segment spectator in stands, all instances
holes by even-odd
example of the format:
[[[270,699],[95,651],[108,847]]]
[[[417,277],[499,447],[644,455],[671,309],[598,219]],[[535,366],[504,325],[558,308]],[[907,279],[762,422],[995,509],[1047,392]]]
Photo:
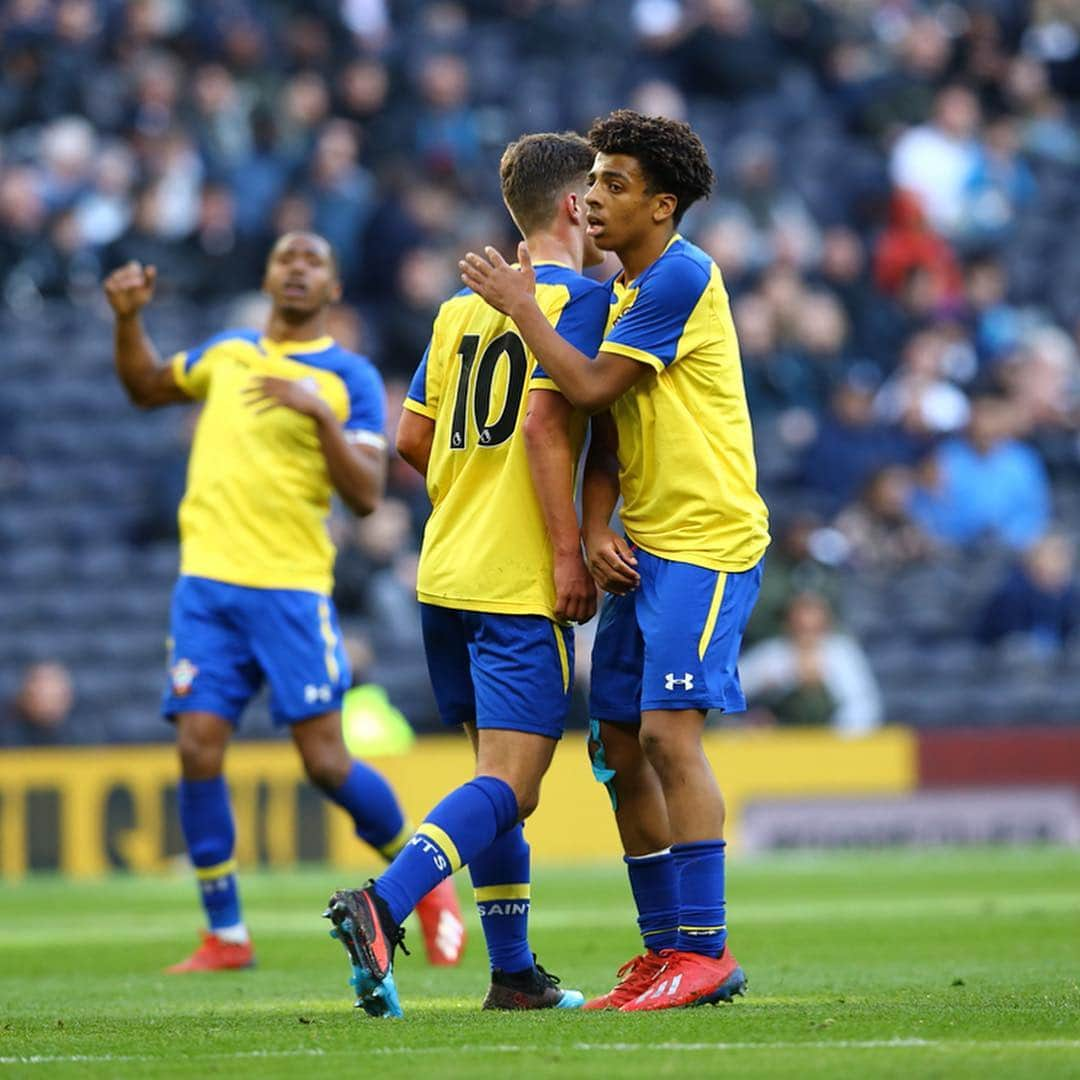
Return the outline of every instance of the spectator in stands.
[[[825,513],[832,516],[856,497],[870,477],[885,466],[913,462],[920,448],[919,442],[896,424],[879,419],[874,412],[875,391],[872,377],[860,369],[854,369],[831,394],[829,411],[820,424],[816,437],[806,450],[801,463],[801,480],[816,495]]]
[[[1010,104],[1020,117],[1021,144],[1025,152],[1038,159],[1066,166],[1073,166],[1080,162],[1080,135],[1071,120],[1065,102],[1053,91],[1046,66],[1033,56],[1019,55],[1010,64],[1007,80],[1007,92]]]
[[[974,166],[967,179],[962,195],[963,209],[957,231],[966,246],[1003,243],[1016,222],[1017,216],[1036,199],[1038,188],[1034,175],[1019,153],[1020,131],[1014,118],[1002,114],[986,125],[984,138],[978,150]]]
[[[342,280],[348,282],[356,271],[362,257],[361,244],[363,230],[374,207],[374,179],[359,163],[361,139],[359,128],[346,120],[331,120],[320,132],[316,141],[305,190],[314,210],[314,228],[330,242],[339,257]]]
[[[848,563],[861,571],[893,573],[910,563],[928,560],[936,552],[936,546],[911,516],[908,507],[914,482],[913,471],[903,465],[895,464],[878,469],[869,476],[858,499],[839,514],[834,524],[849,544]]]
[[[1048,325],[1038,325],[1024,329],[1018,347],[997,366],[996,373],[1001,384],[1006,387],[1020,414],[1021,431],[1035,430],[1045,435],[1058,431],[1074,435],[1080,423],[1080,354],[1075,343],[1062,328]]]
[[[964,393],[944,375],[948,339],[940,328],[918,331],[905,343],[899,368],[882,386],[875,398],[874,411],[878,418],[887,424],[899,424],[910,438],[925,445],[930,439],[958,431],[967,423],[970,411],[968,400]]]
[[[19,689],[8,707],[6,716],[0,727],[0,745],[13,746],[48,746],[64,741],[66,734],[66,725],[74,704],[75,698],[71,676],[64,664],[54,661],[34,663],[26,670]]]
[[[769,573],[764,575],[761,590],[744,635],[744,642],[748,645],[782,634],[788,608],[795,596],[806,592],[821,596],[834,608],[840,603],[841,583],[838,566],[847,550],[834,530],[827,529],[818,516],[805,512],[794,515],[787,521],[773,522],[772,529],[775,538],[769,550]]]
[[[720,202],[719,209],[723,216],[741,218],[752,235],[753,262],[762,267],[777,260],[803,269],[816,261],[820,244],[820,232],[804,201],[789,180],[783,179],[778,160],[779,150],[774,140],[758,133],[742,136],[730,149],[734,182],[729,198]]]
[[[980,105],[973,92],[965,86],[954,84],[942,89],[935,99],[932,118],[929,123],[911,128],[900,137],[893,149],[889,171],[896,187],[915,196],[931,227],[949,238],[960,232],[963,224],[966,188],[979,163],[979,145]]]
[[[728,100],[765,92],[775,87],[779,68],[777,44],[762,16],[748,0],[703,0],[688,8],[691,14],[682,31],[681,38],[669,54],[679,86],[688,94],[710,96]]]
[[[424,62],[419,77],[420,109],[414,120],[414,150],[424,168],[435,177],[467,171],[477,164],[480,151],[480,135],[478,118],[469,101],[469,74],[467,65],[461,57],[446,53],[430,57]]]
[[[384,498],[376,510],[365,518],[349,521],[347,530],[336,529],[334,538],[339,550],[335,573],[335,600],[344,614],[363,616],[368,620],[373,637],[383,641],[409,635],[411,623],[419,630],[418,615],[412,595],[407,593],[400,579],[397,562],[402,554],[417,551],[412,536],[412,520],[408,506],[397,498]]]
[[[747,649],[739,659],[740,680],[750,705],[749,720],[758,723],[771,723],[784,727],[827,725],[841,735],[854,736],[869,734],[883,722],[883,708],[880,690],[866,657],[855,638],[833,630],[829,603],[817,593],[801,593],[793,598],[788,608],[784,634],[761,642]]]
[[[981,365],[996,360],[1015,347],[1020,337],[1022,326],[1021,313],[1007,301],[1007,284],[1005,272],[1000,260],[992,255],[984,254],[973,257],[965,267],[966,316]]]
[[[933,537],[945,543],[965,547],[988,537],[1018,549],[1028,547],[1043,536],[1049,524],[1050,490],[1045,467],[1035,451],[1015,438],[1020,418],[1016,405],[1002,395],[985,392],[973,400],[970,421],[964,435],[947,441],[931,456],[929,469],[910,499],[910,515]]]
[[[909,285],[914,274],[922,275],[930,292],[929,307],[943,309],[957,304],[962,294],[962,277],[957,260],[949,244],[929,226],[917,195],[903,190],[893,192],[889,208],[889,224],[877,242],[874,259],[874,277],[878,288],[887,296],[900,296]]]
[[[1075,554],[1072,540],[1060,533],[1048,533],[1032,545],[1010,569],[979,615],[975,629],[976,639],[985,644],[1009,643],[1036,654],[1051,655],[1057,653],[1076,629],[1080,618],[1080,592],[1075,571]]]

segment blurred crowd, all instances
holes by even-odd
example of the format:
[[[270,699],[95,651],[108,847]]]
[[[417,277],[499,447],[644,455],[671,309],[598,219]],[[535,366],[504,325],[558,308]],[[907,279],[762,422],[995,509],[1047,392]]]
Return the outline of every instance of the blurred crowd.
[[[335,335],[374,357],[389,385],[391,424],[440,302],[457,288],[456,261],[464,249],[492,241],[510,251],[514,235],[498,198],[497,161],[506,142],[527,130],[578,128],[618,104],[689,120],[706,141],[719,179],[714,197],[689,214],[682,231],[717,259],[731,295],[774,538],[762,601],[749,632],[745,673],[757,723],[830,723],[853,734],[908,717],[879,683],[900,639],[911,645],[907,671],[918,670],[918,649],[961,637],[982,651],[1006,648],[1029,664],[1070,664],[1078,610],[1073,543],[1080,517],[1080,234],[1080,6],[1067,0],[540,0],[11,0],[0,14],[0,290],[9,319],[28,322],[60,302],[99,317],[101,275],[131,257],[158,265],[163,304],[192,304],[226,319],[223,303],[254,292],[271,238],[287,228],[316,228],[335,244],[345,280],[345,303],[335,316]],[[339,603],[356,628],[358,657],[419,649],[411,584],[426,506],[422,484],[395,460],[387,502],[366,521],[337,520]],[[181,449],[147,485],[152,495],[126,539],[138,544],[168,541],[183,464]],[[922,582],[908,622],[857,597],[907,579]]]

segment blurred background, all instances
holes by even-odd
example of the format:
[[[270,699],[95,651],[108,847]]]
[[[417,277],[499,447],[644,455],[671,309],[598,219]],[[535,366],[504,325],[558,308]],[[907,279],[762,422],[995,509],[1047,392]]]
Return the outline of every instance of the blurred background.
[[[371,355],[388,384],[390,433],[439,303],[457,288],[456,259],[480,243],[512,250],[516,237],[498,197],[497,161],[506,143],[526,131],[577,128],[618,105],[688,120],[703,137],[720,180],[712,200],[693,209],[681,230],[720,264],[733,304],[774,544],[741,664],[751,712],[714,721],[734,747],[773,732],[832,736],[828,746],[883,746],[891,792],[990,784],[1067,794],[1030,820],[1031,836],[1077,837],[1080,766],[1080,602],[1075,564],[1080,498],[1080,11],[1071,0],[320,0],[7,0],[0,24],[0,746],[29,747],[169,741],[172,730],[158,718],[169,592],[177,570],[176,516],[195,411],[182,408],[142,415],[127,403],[111,371],[111,330],[99,284],[105,272],[129,258],[157,264],[161,288],[146,321],[163,356],[226,327],[261,323],[260,271],[272,238],[287,228],[316,228],[336,246],[346,288],[332,331],[343,344]],[[386,502],[365,521],[336,513],[337,595],[359,683],[378,686],[418,733],[438,729],[423,660],[414,592],[416,556],[428,502],[418,477],[394,460]],[[762,843],[798,842],[780,803],[759,822]],[[580,630],[577,724],[584,724],[591,627]],[[243,736],[273,738],[264,706],[245,719]],[[26,756],[0,757],[10,786]],[[818,772],[815,761],[794,757],[791,773]],[[871,775],[850,756],[844,775]]]

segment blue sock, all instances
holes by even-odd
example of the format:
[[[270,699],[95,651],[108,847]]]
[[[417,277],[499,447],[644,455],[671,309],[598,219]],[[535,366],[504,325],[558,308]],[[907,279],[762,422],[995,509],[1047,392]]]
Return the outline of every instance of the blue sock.
[[[406,824],[404,816],[393,789],[381,774],[364,763],[354,760],[350,772],[342,785],[335,790],[323,789],[328,797],[345,809],[353,819],[357,835],[388,859],[392,859],[404,845],[411,830]]]
[[[490,846],[497,837],[517,823],[518,815],[517,801],[512,788],[499,778],[481,775],[454,790],[433,809],[386,871],[376,882],[376,892],[387,904],[394,922],[401,923],[418,902],[436,885]]]
[[[722,953],[727,937],[725,921],[724,876],[725,841],[721,840],[708,840],[672,846],[671,850],[678,873],[679,903],[679,924],[676,949],[716,957]]]
[[[469,868],[492,970],[515,972],[531,969],[534,962],[528,939],[528,919],[530,907],[530,848],[524,837],[523,827],[520,823],[496,838],[490,846],[472,859]]]
[[[199,882],[202,902],[211,930],[238,926],[242,921],[234,857],[235,831],[226,782],[221,776],[207,780],[195,781],[181,779],[178,790],[179,816],[188,851]]]
[[[637,920],[645,947],[655,951],[676,948],[679,919],[679,900],[678,877],[675,859],[670,849],[643,856],[624,856],[631,887],[638,913]]]

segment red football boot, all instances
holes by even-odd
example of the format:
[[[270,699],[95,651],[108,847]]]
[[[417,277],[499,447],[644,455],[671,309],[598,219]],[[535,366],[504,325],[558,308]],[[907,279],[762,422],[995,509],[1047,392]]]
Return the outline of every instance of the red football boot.
[[[648,988],[636,998],[621,1007],[620,1012],[647,1011],[729,1002],[737,995],[741,995],[747,987],[746,977],[728,948],[717,959],[700,954],[666,949],[660,954],[665,963]]]
[[[173,974],[235,970],[250,968],[255,964],[252,942],[236,943],[224,941],[214,933],[201,930],[202,943],[188,958],[165,969],[166,973]]]
[[[657,973],[662,969],[665,963],[664,957],[658,952],[648,948],[645,953],[633,958],[619,968],[616,976],[617,982],[614,988],[607,993],[586,1002],[583,1007],[584,1010],[618,1009],[634,1000],[648,989]]]
[[[434,966],[455,966],[461,961],[466,941],[466,931],[452,878],[447,878],[427,894],[416,906],[415,911],[421,927],[428,962]]]

